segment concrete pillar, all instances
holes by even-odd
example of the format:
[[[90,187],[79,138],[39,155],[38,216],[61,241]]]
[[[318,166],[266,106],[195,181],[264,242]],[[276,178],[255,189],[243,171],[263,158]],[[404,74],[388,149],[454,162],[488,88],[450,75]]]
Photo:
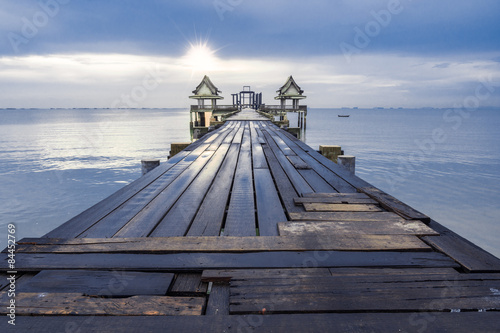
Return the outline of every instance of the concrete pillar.
[[[160,165],[160,160],[156,159],[150,159],[146,160],[141,160],[142,171],[142,175],[144,175]]]
[[[342,154],[341,150],[341,146],[335,145],[319,145],[319,150],[321,154],[329,159],[334,162],[337,163],[337,157]]]
[[[355,174],[355,156],[343,155],[339,155],[338,158],[338,164],[342,166],[352,173],[353,174]]]

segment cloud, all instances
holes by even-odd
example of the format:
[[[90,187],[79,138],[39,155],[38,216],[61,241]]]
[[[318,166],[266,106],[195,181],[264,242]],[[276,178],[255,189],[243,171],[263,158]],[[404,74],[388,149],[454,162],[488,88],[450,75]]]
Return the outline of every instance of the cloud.
[[[193,89],[205,73],[210,74],[224,92],[239,91],[242,85],[250,84],[272,102],[275,91],[291,73],[307,91],[309,104],[315,106],[414,106],[423,105],[448,106],[472,89],[481,76],[498,74],[500,43],[499,1],[493,0],[477,2],[419,0],[331,0],[292,1],[164,0],[147,1],[115,0],[64,1],[60,0],[21,1],[4,1],[0,12],[0,106],[93,106],[106,107],[141,85],[148,66],[159,66],[164,76],[162,84],[137,104],[146,107],[187,105],[185,94]],[[216,54],[194,66],[188,62],[201,57],[186,57],[190,45],[205,42]],[[51,12],[44,5],[59,3],[59,7]],[[37,31],[26,37],[30,25],[34,25]],[[215,3],[225,3],[224,12],[216,8]],[[350,55],[340,45],[350,45]],[[12,40],[13,33],[23,39]]]
[[[450,63],[439,63],[441,64],[437,64],[432,67],[434,68],[448,68],[450,65]]]
[[[395,107],[420,107],[424,106],[451,107],[473,93],[480,80],[488,79],[500,83],[500,64],[490,60],[474,60],[478,58],[491,59],[492,55],[478,55],[466,60],[435,57],[403,57],[395,54],[359,55],[354,62],[348,66],[341,55],[308,57],[285,60],[277,57],[255,58],[225,58],[215,55],[205,68],[200,68],[198,64],[191,64],[187,55],[179,57],[114,54],[100,54],[84,53],[71,55],[8,57],[0,58],[0,107],[124,107],[128,98],[132,107],[187,107],[191,102],[187,97],[204,75],[208,74],[226,98],[223,103],[231,103],[230,94],[240,91],[243,85],[251,85],[256,92],[263,92],[265,103],[274,104],[275,92],[291,73],[305,91],[307,104],[313,107],[338,107],[345,106],[372,107],[376,106]],[[486,100],[484,105],[500,105],[499,93]]]

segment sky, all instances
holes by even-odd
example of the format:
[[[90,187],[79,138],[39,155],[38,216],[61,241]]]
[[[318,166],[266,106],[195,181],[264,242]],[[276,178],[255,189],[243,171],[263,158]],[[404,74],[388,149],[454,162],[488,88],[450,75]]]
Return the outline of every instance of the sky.
[[[307,96],[305,101],[309,107],[479,107],[500,106],[500,1],[494,0],[223,0],[0,0],[0,108],[99,107],[136,107],[153,108],[186,107],[193,102],[187,98],[206,73],[226,98],[220,104],[232,104],[231,94],[240,91],[244,85],[250,85],[254,91],[263,93],[264,102],[273,105],[276,92],[291,74]]]

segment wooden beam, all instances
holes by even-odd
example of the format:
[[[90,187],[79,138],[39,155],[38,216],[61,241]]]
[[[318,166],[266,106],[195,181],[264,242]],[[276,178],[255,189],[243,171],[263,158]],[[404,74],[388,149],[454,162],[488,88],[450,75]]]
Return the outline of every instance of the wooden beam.
[[[240,144],[233,143],[222,165],[204,199],[186,236],[197,236],[201,235],[208,236],[218,236],[222,227],[224,215],[229,196],[238,158]]]
[[[83,269],[108,270],[157,271],[188,270],[192,271],[208,269],[261,268],[295,268],[315,266],[316,267],[460,267],[454,261],[440,253],[434,252],[410,252],[382,251],[372,252],[352,251],[348,252],[333,251],[267,252],[237,253],[186,253],[164,254],[140,254],[106,253],[61,254],[49,253],[17,253],[16,267],[17,271],[38,271],[48,269]],[[6,268],[0,268],[0,271],[6,272]]]
[[[406,220],[396,214],[391,212],[306,212],[298,213],[291,213],[289,214],[292,221],[382,221],[389,221],[402,222]]]
[[[198,296],[203,295],[207,293],[208,287],[207,283],[201,281],[201,273],[178,273],[175,279],[174,283],[169,291],[169,295],[184,296]]]
[[[303,203],[304,208],[308,212],[380,212],[385,211],[377,205],[369,204],[354,204],[332,203]]]
[[[210,316],[224,316],[229,315],[229,296],[230,292],[229,283],[218,282],[217,283],[213,283],[212,288],[208,297],[207,307],[205,315]]]
[[[302,314],[275,314],[271,316],[261,315],[201,316],[29,316],[23,317],[16,321],[16,326],[8,325],[6,320],[0,321],[0,328],[5,328],[5,332],[35,331],[41,333],[65,332],[69,329],[79,329],[86,332],[109,330],[129,332],[147,331],[196,332],[234,332],[249,331],[284,333],[289,333],[292,326],[294,331],[301,332],[327,332],[331,331],[356,332],[411,332],[418,331],[441,332],[498,332],[498,312],[491,311],[479,312],[426,312],[419,310],[418,312],[362,313],[324,313]]]
[[[240,150],[231,193],[224,229],[224,236],[256,236],[255,206],[252,173],[252,168],[251,145],[250,130],[246,128],[243,135],[243,139]]]
[[[6,320],[0,321],[0,328],[5,328],[5,332],[34,332],[43,333],[64,332],[70,329],[79,329],[86,332],[111,331],[128,332],[151,331],[190,332],[262,332],[290,333],[292,327],[295,332],[327,332],[331,331],[348,332],[413,332],[417,331],[428,332],[498,332],[498,312],[491,311],[477,312],[426,312],[421,309],[416,312],[366,313],[320,313],[298,314],[275,314],[271,316],[261,315],[201,316],[138,316],[134,317],[120,316],[29,316],[21,318],[16,322],[16,326],[8,325]]]
[[[157,296],[136,296],[125,298],[103,298],[84,296],[78,293],[32,293],[16,292],[16,315],[90,315],[97,316],[101,315],[114,316],[142,316],[146,315],[157,316],[182,315],[201,315],[202,310],[205,300],[199,297],[179,297]],[[6,292],[0,292],[0,314],[6,314],[9,300]]]
[[[294,201],[296,205],[301,205],[305,203],[318,203],[339,204],[378,204],[378,202],[372,199],[368,198],[360,198],[344,196],[339,196],[337,197],[309,197],[295,198]]]
[[[301,159],[324,179],[329,184],[339,192],[356,192],[356,189],[340,177],[324,166],[316,160],[305,150],[298,144],[303,144],[302,142],[285,131],[281,130],[274,126],[269,127],[276,132],[288,145]]]
[[[151,234],[152,237],[181,236],[185,235],[193,220],[206,194],[226,156],[231,144],[222,144],[210,160],[182,195],[181,195],[167,214],[160,222]]]
[[[205,236],[193,237],[141,238],[83,239],[52,240],[43,238],[39,239],[24,239],[20,241],[17,250],[17,254],[26,253],[64,253],[68,254],[77,253],[170,253],[189,252],[193,253],[200,252],[230,252],[291,251],[369,251],[392,250],[430,250],[429,246],[412,235],[364,235],[360,234],[354,235],[330,235],[321,236],[316,235],[302,236],[293,236],[215,237]]]
[[[373,199],[379,202],[381,206],[407,219],[413,219],[420,220],[427,223],[430,222],[430,218],[426,215],[416,210],[397,199],[390,195],[374,187],[363,187],[358,189],[360,191],[367,194]]]
[[[466,270],[470,272],[500,272],[500,259],[481,249],[467,241],[461,239],[448,234],[444,234],[440,236],[432,236],[424,237],[423,240],[433,247],[449,256],[462,266]]]
[[[211,282],[227,282],[232,279],[271,278],[296,277],[331,276],[331,274],[328,268],[300,268],[295,269],[235,269],[213,270],[204,270],[202,274],[202,281]]]
[[[156,295],[160,296],[165,295],[174,277],[173,273],[126,272],[96,271],[54,270],[52,271],[42,271],[18,287],[23,292],[76,293],[97,296],[124,296],[147,295]]]
[[[149,235],[150,233],[168,212],[182,194],[212,157],[215,151],[205,151],[183,172],[177,177],[172,182],[169,186],[162,191],[152,200],[140,209],[130,221],[122,221],[121,226],[116,229],[119,224],[113,226],[113,237],[144,237]],[[98,233],[91,233],[96,237],[103,237],[103,235]],[[91,237],[89,232],[85,237]],[[106,228],[105,223],[101,228]]]
[[[451,276],[434,275],[420,275],[411,276],[401,275],[388,276],[336,277],[293,278],[281,279],[259,279],[237,280],[231,283],[230,310],[232,314],[257,313],[264,308],[270,313],[324,312],[335,311],[423,311],[450,311],[456,309],[474,311],[478,309],[487,309],[496,310],[500,309],[500,297],[492,295],[492,290],[500,290],[500,275],[484,281],[472,274],[455,274]]]
[[[254,182],[256,198],[258,227],[259,229],[259,235],[264,236],[271,236],[278,235],[278,227],[277,225],[279,221],[286,221],[287,219],[276,188],[269,169],[254,169]]]
[[[318,221],[303,221],[299,222],[281,222],[278,224],[279,234],[282,236],[335,235],[359,235],[363,234],[368,235],[405,235],[428,236],[435,236],[440,234],[420,221],[365,221],[361,222],[357,221],[340,221],[336,222],[328,221],[324,222]]]

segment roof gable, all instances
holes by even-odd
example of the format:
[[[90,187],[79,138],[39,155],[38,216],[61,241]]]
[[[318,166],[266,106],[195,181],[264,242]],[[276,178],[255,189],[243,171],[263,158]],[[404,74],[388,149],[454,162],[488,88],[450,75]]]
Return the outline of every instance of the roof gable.
[[[303,91],[296,83],[291,74],[285,83],[277,92],[279,96],[286,95],[302,95]]]
[[[205,75],[201,82],[196,88],[193,92],[196,96],[218,96],[218,94],[222,92],[213,84],[207,75]]]

